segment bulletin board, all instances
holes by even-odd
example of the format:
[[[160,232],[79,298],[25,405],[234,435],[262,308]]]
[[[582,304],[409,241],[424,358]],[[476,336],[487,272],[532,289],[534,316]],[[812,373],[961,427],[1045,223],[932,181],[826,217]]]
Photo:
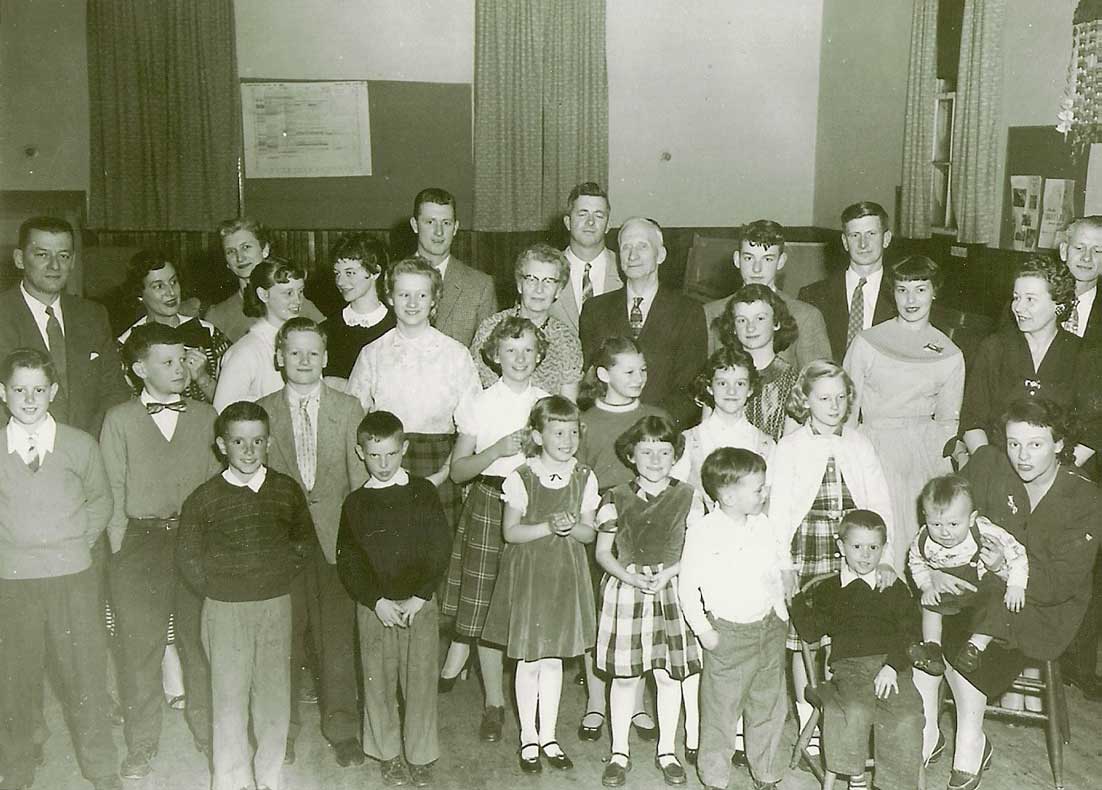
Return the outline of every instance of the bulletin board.
[[[282,229],[389,229],[411,216],[413,198],[419,190],[430,186],[441,187],[455,194],[460,225],[471,226],[473,194],[472,90],[469,84],[368,81],[371,156],[371,176],[310,178],[249,178],[247,171],[243,184],[244,213],[260,218],[267,226]]]
[[[1008,249],[1012,248],[1013,224],[1011,206],[1010,176],[1015,175],[1035,175],[1047,178],[1075,179],[1074,202],[1075,216],[1082,216],[1085,203],[1088,161],[1086,153],[1077,159],[1072,158],[1072,146],[1066,143],[1063,135],[1052,126],[1009,127],[1003,188],[1003,208],[1000,237],[1000,247]]]

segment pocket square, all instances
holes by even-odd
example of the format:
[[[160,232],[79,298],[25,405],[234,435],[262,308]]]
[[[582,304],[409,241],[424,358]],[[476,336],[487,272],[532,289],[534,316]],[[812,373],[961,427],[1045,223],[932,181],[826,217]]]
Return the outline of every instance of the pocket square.
[[[89,356],[89,361],[93,361],[97,359],[100,355],[99,356],[98,352],[92,351]]]

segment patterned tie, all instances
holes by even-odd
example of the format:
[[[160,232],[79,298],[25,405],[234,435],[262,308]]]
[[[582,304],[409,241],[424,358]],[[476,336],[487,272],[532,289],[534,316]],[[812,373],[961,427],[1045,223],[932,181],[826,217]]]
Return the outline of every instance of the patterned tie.
[[[1063,329],[1073,334],[1078,335],[1078,310],[1079,302],[1078,296],[1072,305],[1068,315],[1062,324]]]
[[[296,442],[296,449],[297,463],[304,488],[308,491],[312,490],[315,482],[316,470],[316,440],[309,412],[309,405],[314,399],[310,397],[300,399],[298,408],[299,422],[299,435]]]
[[[643,297],[633,297],[633,303],[629,313],[629,323],[631,328],[632,338],[637,339],[641,333],[644,324],[644,320],[641,308]]]
[[[179,413],[184,412],[188,409],[186,403],[183,400],[170,403],[150,402],[145,405],[147,411],[151,416],[167,410],[173,411]]]
[[[25,463],[32,472],[36,472],[40,467],[40,460],[37,445],[37,438],[36,434],[28,434],[27,455],[25,459]]]
[[[582,280],[582,287],[581,300],[582,306],[590,298],[594,295],[594,291],[591,276],[592,262],[586,262],[584,269]]]
[[[862,277],[858,282],[851,299],[846,341],[846,348],[848,348],[857,334],[862,330],[864,321],[864,310],[863,289],[866,283],[866,278]]]
[[[50,355],[57,369],[62,389],[67,391],[67,367],[65,338],[52,306],[47,306],[44,311],[47,317],[46,330]]]

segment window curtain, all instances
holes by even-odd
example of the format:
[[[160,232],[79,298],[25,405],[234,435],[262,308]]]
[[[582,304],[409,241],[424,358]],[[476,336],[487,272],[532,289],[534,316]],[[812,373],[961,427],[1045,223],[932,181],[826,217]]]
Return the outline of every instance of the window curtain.
[[[904,126],[904,140],[900,227],[901,236],[908,238],[929,238],[933,205],[933,171],[932,167],[935,101],[937,94],[936,75],[937,57],[936,38],[938,11],[938,0],[914,0]]]
[[[1003,63],[1002,54],[1003,25],[1006,12],[1006,0],[966,0],[962,26],[961,47],[953,141],[953,169],[952,184],[959,241],[967,243],[987,243],[995,231],[995,206],[997,198],[997,131],[1001,108]]]
[[[91,109],[91,166],[89,220],[91,227],[111,229],[210,230],[220,220],[237,214],[238,159],[241,146],[239,98],[235,53],[233,0],[88,0],[88,50]]]
[[[608,103],[605,46],[605,0],[477,0],[474,103],[474,229],[482,232],[545,230],[556,215],[561,215],[568,191],[580,181],[595,181],[608,186]]]

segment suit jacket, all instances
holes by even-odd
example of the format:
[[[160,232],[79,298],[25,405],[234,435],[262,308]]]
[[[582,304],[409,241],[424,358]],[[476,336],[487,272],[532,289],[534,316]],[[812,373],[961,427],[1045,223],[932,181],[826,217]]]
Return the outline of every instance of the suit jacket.
[[[439,330],[469,348],[480,323],[498,310],[493,278],[464,264],[453,256],[448,263],[443,281],[443,293],[432,324]]]
[[[1088,316],[1085,330],[1082,336],[1084,347],[1098,347],[1102,346],[1102,280],[1100,280],[1092,306],[1091,310]]]
[[[356,453],[357,428],[364,415],[359,399],[323,385],[318,410],[316,475],[313,489],[305,493],[318,540],[327,562],[333,565],[336,561],[336,543],[341,511],[345,497],[353,490],[363,485],[367,478],[366,469]],[[270,415],[270,442],[268,466],[291,477],[304,489],[298,465],[292,420],[284,389],[262,397],[258,402]]]
[[[825,321],[830,346],[835,362],[841,364],[846,351],[846,339],[849,317],[849,301],[846,288],[845,277],[846,269],[827,276],[822,280],[803,287],[799,293],[799,299],[818,309]],[[872,326],[896,316],[896,311],[891,278],[885,270],[881,282],[875,305]]]
[[[61,295],[61,305],[64,328],[68,387],[62,386],[50,410],[57,421],[78,428],[98,438],[106,411],[112,406],[127,401],[132,394],[125,380],[115,339],[104,307],[94,302],[70,295]],[[28,347],[49,353],[46,344],[18,286],[0,294],[0,359],[17,348]]]
[[[558,319],[571,328],[577,335],[580,331],[579,318],[580,310],[571,284],[568,282],[550,308],[549,315]],[[602,295],[620,288],[623,284],[618,272],[619,266],[617,254],[609,249],[611,265],[606,266],[604,281],[601,290]]]
[[[699,420],[699,408],[694,402],[691,390],[694,378],[707,360],[707,331],[701,306],[691,298],[660,284],[638,340],[647,362],[648,380],[641,397],[644,402],[664,408],[685,429]],[[586,302],[580,316],[580,334],[586,368],[590,366],[601,344],[607,337],[619,335],[631,337],[631,328],[628,320],[627,291],[625,287],[590,299]]]
[[[786,349],[778,354],[797,370],[801,370],[807,363],[816,359],[832,359],[831,347],[825,322],[819,310],[815,307],[778,290],[777,294],[784,303],[797,324],[798,334],[796,341]],[[708,351],[710,355],[722,346],[721,340],[713,325],[716,319],[723,313],[733,295],[706,303],[704,309],[709,335]]]

